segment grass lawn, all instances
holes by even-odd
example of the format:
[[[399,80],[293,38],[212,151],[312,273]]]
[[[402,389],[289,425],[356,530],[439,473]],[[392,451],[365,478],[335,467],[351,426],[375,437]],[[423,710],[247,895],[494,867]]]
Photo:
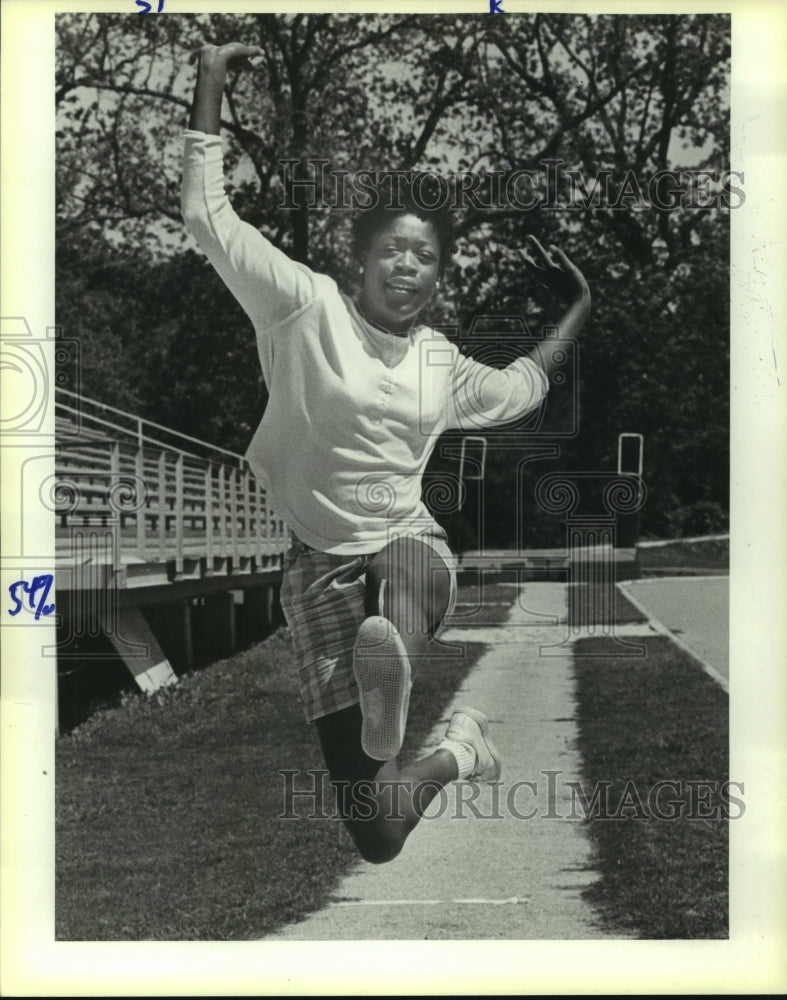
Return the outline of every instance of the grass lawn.
[[[56,936],[60,940],[240,940],[260,937],[327,904],[342,877],[356,862],[355,850],[341,845],[336,820],[282,820],[285,782],[278,770],[323,768],[315,733],[304,721],[293,678],[289,635],[283,628],[261,644],[182,678],[178,687],[155,696],[127,695],[120,706],[99,711],[57,742]],[[646,658],[614,658],[605,638],[583,640],[576,646],[577,715],[585,791],[607,781],[612,813],[630,782],[644,800],[659,780],[675,781],[679,789],[661,797],[662,806],[684,809],[683,818],[586,819],[600,880],[586,892],[612,934],[624,930],[644,938],[722,938],[727,936],[728,821],[698,817],[718,805],[718,795],[693,791],[690,780],[719,785],[728,779],[728,706],[726,694],[666,637],[639,638],[647,647]],[[412,756],[441,715],[485,647],[466,642],[467,658],[434,659],[417,677],[403,755]],[[501,621],[516,596],[515,588],[491,586],[484,594],[486,605],[473,624]],[[619,595],[614,609],[618,623],[642,621],[640,612]],[[470,616],[479,588],[462,588],[458,611]]]
[[[627,817],[618,819],[590,818],[586,822],[601,879],[585,893],[609,924],[649,939],[724,938],[728,936],[728,822],[717,790],[728,778],[728,695],[666,637],[643,638],[647,655],[641,659],[605,657],[610,641],[602,638],[581,640],[575,648],[579,735],[585,786],[590,790],[599,782],[608,782],[609,815],[621,801],[628,781],[632,783],[648,817],[644,818],[631,795],[632,809],[621,810]],[[646,798],[659,780],[673,782],[658,799],[656,816]],[[637,615],[624,599],[619,598],[618,621],[637,621]],[[734,818],[742,811],[732,803],[725,812]]]
[[[666,544],[654,545],[641,544],[638,549],[638,561],[643,575],[688,572],[694,574],[706,572],[711,573],[729,573],[729,536],[709,536],[704,539],[686,540],[676,539]]]
[[[304,720],[294,681],[289,634],[282,628],[263,643],[182,678],[178,686],[151,697],[129,694],[120,706],[96,712],[87,721],[57,741],[56,816],[56,937],[60,940],[217,940],[258,938],[325,905],[343,874],[357,861],[354,849],[340,845],[337,821],[284,820],[284,780],[279,769],[323,768],[316,735]],[[467,643],[468,657],[435,659],[416,678],[403,754],[412,754],[435,724],[483,649]],[[514,590],[500,588],[494,600],[513,602]],[[473,594],[460,592],[460,600],[472,602]]]

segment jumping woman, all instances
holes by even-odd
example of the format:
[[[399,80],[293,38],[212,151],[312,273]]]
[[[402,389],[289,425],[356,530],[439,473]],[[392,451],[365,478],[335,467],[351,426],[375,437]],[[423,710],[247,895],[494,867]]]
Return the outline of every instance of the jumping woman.
[[[185,136],[182,213],[189,230],[253,324],[269,400],[247,454],[251,468],[270,491],[274,507],[292,530],[292,544],[285,556],[280,600],[292,635],[299,687],[307,721],[315,725],[343,820],[362,857],[377,864],[395,858],[435,794],[454,780],[496,781],[502,769],[485,714],[471,707],[454,712],[440,747],[425,758],[400,766],[397,761],[405,730],[411,685],[411,662],[422,658],[456,599],[456,572],[446,537],[421,500],[422,475],[438,437],[445,430],[496,427],[519,418],[542,402],[548,388],[549,355],[539,349],[498,371],[465,357],[442,335],[418,321],[447,268],[453,242],[449,212],[423,209],[405,183],[399,204],[381,199],[356,219],[352,249],[362,283],[357,299],[343,293],[332,279],[294,261],[236,215],[225,193],[219,119],[227,70],[246,69],[263,50],[238,43],[202,48],[190,121]],[[568,303],[558,331],[564,339],[577,334],[589,311],[590,297],[583,275],[562,250],[530,238],[522,262],[529,273]]]

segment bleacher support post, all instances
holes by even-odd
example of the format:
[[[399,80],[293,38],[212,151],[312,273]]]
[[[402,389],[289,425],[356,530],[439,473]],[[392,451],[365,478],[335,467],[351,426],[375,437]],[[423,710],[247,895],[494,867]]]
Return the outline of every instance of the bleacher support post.
[[[180,660],[184,669],[189,670],[193,667],[194,661],[191,605],[191,600],[185,600],[178,603],[178,616],[177,627],[179,643]]]
[[[236,646],[235,609],[234,595],[230,590],[212,595],[206,599],[205,606],[207,621],[207,628],[212,651],[219,655],[227,655],[233,652]]]
[[[244,616],[249,634],[256,638],[264,633],[271,626],[271,610],[268,596],[270,589],[269,587],[258,586],[244,590]]]
[[[141,612],[138,608],[125,608],[118,611],[118,622],[121,635],[117,635],[110,623],[106,623],[106,633],[116,651],[123,659],[141,690],[147,693],[153,692],[163,686],[168,686],[177,683],[177,677],[157,640]],[[142,655],[138,654],[131,657],[123,653],[130,641],[138,644],[146,650]]]

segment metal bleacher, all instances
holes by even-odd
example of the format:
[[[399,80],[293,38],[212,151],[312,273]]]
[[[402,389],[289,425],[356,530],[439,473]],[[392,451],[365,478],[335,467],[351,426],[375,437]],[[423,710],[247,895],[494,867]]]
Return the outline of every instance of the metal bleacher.
[[[59,389],[56,398],[56,477],[58,494],[57,555],[64,558],[75,529],[87,526],[115,526],[118,543],[116,571],[126,572],[131,565],[170,564],[173,578],[182,573],[187,563],[199,560],[208,574],[222,567],[237,570],[267,565],[288,546],[286,524],[269,509],[264,489],[252,475],[244,457],[108,405]]]
[[[283,554],[289,544],[288,526],[269,507],[263,486],[255,479],[244,457],[141,417],[60,388],[55,398],[55,470],[54,491],[57,605],[68,633],[58,644],[58,659],[82,657],[80,637],[104,634],[145,691],[176,681],[168,660],[145,620],[151,606],[164,606],[171,623],[167,630],[177,632],[182,664],[188,667],[193,660],[191,615],[194,601],[208,608],[212,634],[220,638],[222,648],[229,653],[235,645],[235,606],[245,602],[256,621],[272,622]]]

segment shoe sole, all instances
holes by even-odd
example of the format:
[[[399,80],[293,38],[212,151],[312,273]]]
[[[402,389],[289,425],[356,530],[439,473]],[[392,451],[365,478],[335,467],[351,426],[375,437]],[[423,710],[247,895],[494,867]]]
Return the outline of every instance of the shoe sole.
[[[485,744],[494,763],[494,770],[491,775],[482,777],[479,775],[475,776],[478,780],[489,781],[495,781],[500,778],[502,771],[502,758],[489,735],[489,719],[483,712],[469,707],[463,707],[455,709],[455,713],[460,713],[469,717],[479,726]]]
[[[391,622],[379,615],[366,619],[360,626],[354,649],[353,670],[359,689],[361,710],[363,718],[361,737],[362,750],[372,759],[383,761],[391,760],[398,755],[403,742],[411,688],[410,665],[403,642]]]

